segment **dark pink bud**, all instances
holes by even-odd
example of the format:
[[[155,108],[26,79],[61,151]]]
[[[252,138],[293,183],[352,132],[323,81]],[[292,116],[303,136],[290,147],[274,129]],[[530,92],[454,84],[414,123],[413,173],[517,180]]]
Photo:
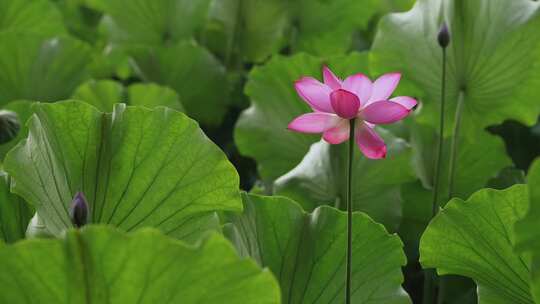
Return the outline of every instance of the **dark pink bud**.
[[[360,105],[360,101],[358,97],[354,94],[348,91],[342,89],[338,89],[340,90],[333,91],[330,95],[331,104],[334,111],[337,115],[343,118],[347,119],[351,119],[357,116]]]
[[[445,48],[449,45],[451,37],[450,36],[449,30],[447,25],[446,22],[444,22],[439,31],[437,38],[439,45],[443,48]]]
[[[78,228],[83,226],[87,223],[88,213],[88,204],[86,198],[82,192],[77,192],[72,201],[70,213],[71,220],[74,225]]]

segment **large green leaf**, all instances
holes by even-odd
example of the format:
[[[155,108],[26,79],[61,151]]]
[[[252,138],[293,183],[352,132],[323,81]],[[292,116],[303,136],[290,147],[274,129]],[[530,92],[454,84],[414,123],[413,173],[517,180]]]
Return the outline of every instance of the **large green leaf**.
[[[151,0],[113,0],[104,3],[104,9],[108,16],[104,20],[103,24],[109,35],[109,40],[120,47],[133,58],[134,69],[139,77],[146,81],[159,83],[173,88],[179,95],[189,115],[193,117],[202,123],[218,126],[226,111],[228,104],[229,87],[223,65],[207,50],[192,40],[194,36],[205,24],[209,12],[210,0],[195,1],[189,0],[163,0],[159,1]]]
[[[319,304],[344,303],[346,240],[347,217],[345,213],[326,206],[321,207],[308,214],[303,211],[295,202],[283,197],[270,197],[244,194],[244,214],[231,214],[230,219],[232,223],[227,228],[227,232],[241,254],[253,257],[261,266],[268,267],[278,279],[281,287],[283,303],[315,303]],[[402,243],[396,235],[388,234],[382,225],[376,223],[364,214],[356,212],[353,216],[353,246],[352,303],[410,303],[410,299],[401,287],[403,276],[400,268],[406,260],[402,250]]]
[[[6,32],[0,34],[0,84],[0,105],[15,100],[23,99],[45,101],[54,101],[69,97],[75,87],[81,83],[86,77],[86,67],[90,60],[90,49],[86,44],[68,37],[46,38],[38,35],[25,33]]]
[[[102,35],[97,31],[102,18],[102,13],[91,2],[94,0],[54,0],[54,2],[62,14],[65,25],[69,32],[71,34],[78,38],[93,44],[101,39]]]
[[[175,42],[192,37],[195,32],[202,28],[207,18],[210,0],[200,0],[196,1],[188,0],[109,0],[103,2],[103,8],[109,19],[105,24],[112,41],[119,43],[149,44],[158,46]]]
[[[508,119],[514,119],[527,124],[535,124],[540,108],[538,97],[540,90],[540,39],[540,3],[528,0],[473,0],[463,1],[419,0],[411,11],[387,16],[381,20],[371,53],[372,68],[377,72],[396,70],[403,72],[404,79],[412,82],[423,97],[423,114],[420,119],[436,127],[438,123],[442,50],[437,43],[437,33],[444,19],[448,23],[452,39],[448,48],[447,97],[446,117],[448,130],[452,127],[458,99],[462,99],[462,132],[477,131],[488,125],[498,123]]]
[[[136,70],[141,78],[146,81],[159,83],[171,87],[177,91],[188,114],[202,123],[219,124],[226,111],[228,103],[229,88],[224,68],[221,64],[209,51],[194,43],[185,40],[170,47],[154,47],[142,46],[132,47],[129,51],[135,62]]]
[[[521,252],[526,252],[532,256],[531,269],[532,277],[531,290],[536,301],[540,302],[540,235],[539,230],[540,224],[540,159],[537,159],[533,164],[530,169],[527,177],[529,193],[529,202],[527,214],[524,218],[517,222],[515,227],[516,231],[516,248]]]
[[[220,235],[212,235],[201,244],[193,247],[167,237],[152,229],[144,229],[132,234],[124,234],[109,227],[99,226],[89,226],[80,231],[70,230],[63,239],[39,240],[29,240],[10,246],[0,247],[0,284],[2,288],[0,295],[0,303],[90,303],[110,303],[114,304],[127,303],[217,303],[249,303],[264,304],[279,303],[279,288],[275,280],[268,271],[259,269],[252,261],[239,259],[231,245]]]
[[[36,104],[34,108],[35,114],[29,122],[29,137],[6,155],[5,169],[15,181],[12,190],[34,205],[49,231],[56,235],[72,226],[68,211],[73,197],[77,191],[82,191],[87,197],[90,207],[89,221],[95,223],[109,223],[128,231],[145,226],[158,227],[167,234],[180,238],[192,238],[216,223],[216,218],[211,212],[218,210],[241,210],[238,191],[238,175],[223,153],[205,136],[196,123],[181,113],[162,107],[152,110],[142,107],[126,107],[120,103],[110,114],[100,112],[92,106],[81,102],[68,101],[54,104]]]
[[[221,0],[213,2],[210,12],[210,21],[205,33],[205,44],[224,57],[226,62],[230,61],[233,56],[238,60],[261,62],[280,50],[288,46],[292,52],[304,51],[312,54],[323,55],[330,55],[343,54],[351,48],[354,33],[359,29],[367,27],[368,22],[375,13],[378,5],[378,0],[336,0],[332,1],[320,0],[297,0],[293,1],[285,0]]]
[[[457,153],[455,161],[452,196],[466,199],[474,192],[486,186],[490,179],[496,177],[500,170],[512,163],[506,152],[503,141],[496,136],[490,134],[483,130],[476,130],[473,137],[459,136],[457,143]],[[438,135],[434,128],[424,124],[418,123],[411,126],[411,143],[414,152],[413,157],[416,171],[424,186],[429,189],[433,188],[435,158],[437,153],[437,148]],[[451,145],[451,138],[447,137],[444,141],[441,164],[439,196],[441,206],[449,200],[449,176]]]
[[[245,88],[245,92],[251,99],[252,106],[242,113],[235,128],[235,141],[241,153],[254,158],[257,162],[260,175],[264,180],[271,181],[286,173],[299,163],[307,152],[311,144],[317,141],[321,136],[310,135],[295,133],[287,130],[288,123],[297,116],[311,111],[308,105],[299,97],[294,89],[294,82],[303,76],[313,76],[319,78],[324,60],[305,54],[300,54],[290,57],[276,56],[263,66],[254,68],[250,73],[248,82]],[[358,72],[367,72],[367,53],[353,53],[350,55],[331,58],[327,62],[334,72],[343,77]]]
[[[27,226],[33,213],[32,209],[29,204],[16,195],[9,192],[9,179],[5,172],[0,171],[0,241],[4,241],[8,243],[13,242],[24,238]]]
[[[151,83],[137,83],[125,88],[118,82],[110,80],[92,80],[83,84],[77,88],[72,96],[73,99],[81,100],[93,105],[103,112],[108,112],[113,110],[115,104],[123,102],[135,106],[144,106],[149,108],[153,108],[157,106],[164,106],[169,107],[178,111],[183,111],[183,107],[176,92],[169,88]]]
[[[11,30],[38,33],[48,35],[64,34],[66,31],[64,25],[62,16],[53,3],[47,0],[2,0],[0,3],[0,31],[6,31]]]
[[[526,216],[516,224],[516,228],[518,247],[522,249],[533,250],[538,250],[540,253],[540,232],[537,228],[540,221],[540,159],[536,159],[529,169],[529,173],[527,177],[527,181],[529,188],[529,197],[530,199]]]
[[[293,42],[293,49],[309,52],[313,54],[324,55],[343,54],[351,48],[354,32],[367,27],[369,19],[375,14],[380,0],[336,0],[332,1],[320,0],[297,0],[296,9],[297,15],[294,23],[297,25],[297,32]]]
[[[209,14],[209,22],[206,27],[204,35],[204,44],[222,57],[227,64],[231,63],[233,59],[240,61],[261,62],[280,49],[285,43],[290,17],[289,4],[284,0],[221,0],[212,2]]]
[[[12,111],[4,110],[0,110],[0,145],[6,144],[14,139],[17,135],[20,129],[20,122],[16,113]]]
[[[421,239],[420,250],[420,261],[425,268],[437,268],[438,274],[457,274],[466,276],[475,280],[478,286],[479,303],[533,303],[529,289],[530,274],[528,260],[525,255],[516,253],[513,247],[515,245],[514,224],[525,213],[527,205],[527,187],[523,185],[516,185],[505,190],[484,189],[475,193],[466,201],[457,198],[450,201],[442,211],[432,220]]]
[[[17,136],[10,141],[0,145],[0,161],[3,160],[7,152],[17,144],[21,139],[26,138],[28,131],[25,125],[26,122],[30,117],[33,113],[31,108],[32,102],[30,101],[21,100],[17,101],[14,101],[7,104],[4,109],[16,114],[20,127],[16,135]]]
[[[391,230],[395,230],[400,222],[402,211],[400,193],[400,187],[402,183],[414,181],[415,177],[410,162],[410,150],[407,143],[380,128],[379,132],[384,138],[388,147],[388,159],[376,161],[366,159],[359,150],[354,150],[352,195],[354,210],[364,211],[376,221],[384,224]],[[287,196],[299,202],[305,210],[312,210],[318,206],[329,204],[346,210],[347,182],[347,144],[332,145],[322,141],[312,145],[309,151],[299,165],[275,181],[275,194]]]

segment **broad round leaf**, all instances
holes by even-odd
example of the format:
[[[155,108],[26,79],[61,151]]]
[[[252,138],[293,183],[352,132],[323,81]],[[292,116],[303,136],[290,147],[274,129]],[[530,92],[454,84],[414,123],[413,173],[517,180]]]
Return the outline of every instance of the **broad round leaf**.
[[[21,128],[21,123],[18,118],[18,115],[14,112],[6,110],[0,110],[0,145],[6,144],[16,138],[18,133]]]
[[[372,68],[377,72],[401,70],[405,80],[410,80],[424,97],[424,115],[419,118],[433,126],[437,126],[441,92],[442,51],[437,42],[437,34],[443,21],[447,22],[450,29],[451,41],[448,49],[446,108],[447,132],[451,130],[458,100],[462,99],[463,104],[462,125],[462,132],[478,130],[489,125],[499,123],[507,119],[514,119],[530,125],[535,123],[540,109],[538,98],[540,91],[540,42],[540,3],[528,0],[473,0],[463,1],[419,0],[409,12],[388,15],[382,19],[372,48],[371,57]]]
[[[17,119],[20,125],[20,128],[16,134],[17,136],[8,142],[0,145],[0,161],[2,161],[9,150],[15,146],[21,139],[26,138],[28,132],[27,128],[25,124],[30,117],[33,113],[31,108],[32,102],[24,100],[20,100],[11,102],[4,106],[4,109],[14,113],[16,113]]]
[[[354,149],[352,194],[354,210],[365,212],[376,221],[382,223],[390,230],[395,231],[400,222],[402,211],[400,192],[401,183],[414,182],[415,178],[410,161],[411,153],[407,143],[384,130],[379,128],[378,133],[384,136],[388,151],[387,159],[378,161],[369,160],[362,155],[360,151]],[[287,196],[299,202],[305,210],[312,210],[321,205],[337,206],[342,209],[346,210],[347,180],[347,144],[337,145],[332,145],[322,141],[312,145],[309,151],[299,165],[275,181],[275,194]]]
[[[66,32],[61,14],[52,2],[47,0],[2,0],[0,3],[0,31],[10,31],[10,30],[36,33],[46,35],[52,35],[63,34]]]
[[[259,62],[263,61],[283,48],[288,47],[294,52],[302,51],[319,55],[330,55],[343,54],[351,48],[355,32],[366,27],[370,19],[376,12],[379,0],[336,0],[332,1],[318,0],[252,0],[248,1],[238,0],[221,0],[213,2],[210,11],[210,22],[207,26],[204,41],[209,48],[223,56],[228,63],[234,55],[241,60]]]
[[[71,98],[84,101],[94,106],[103,112],[108,112],[113,110],[116,103],[126,103],[133,106],[144,106],[149,108],[153,108],[157,106],[165,106],[178,111],[183,111],[183,107],[176,92],[170,88],[150,83],[137,83],[125,88],[118,82],[110,80],[92,80],[83,84],[77,88]]]
[[[516,224],[517,247],[523,250],[531,250],[540,252],[540,231],[536,228],[540,222],[540,159],[538,159],[530,166],[529,173],[527,176],[527,180],[529,191],[529,199],[528,210],[526,216]]]
[[[459,136],[457,142],[457,152],[454,171],[453,186],[451,197],[467,198],[476,191],[486,186],[490,179],[496,177],[501,169],[512,164],[511,159],[507,156],[503,141],[498,137],[490,134],[483,130],[475,130],[472,137],[464,136]],[[413,160],[417,174],[427,189],[433,189],[435,159],[437,154],[438,132],[433,128],[425,124],[417,123],[411,126],[411,144],[413,148]],[[443,153],[441,162],[442,166],[439,175],[440,181],[439,204],[443,205],[449,200],[449,175],[452,139],[446,136],[443,143]]]
[[[540,299],[540,237],[539,233],[540,213],[540,160],[537,159],[533,164],[529,170],[528,178],[529,200],[528,210],[526,216],[516,223],[516,249],[520,252],[526,252],[532,256],[531,269],[532,276],[531,291],[533,293],[534,299],[538,302]]]
[[[283,197],[260,196],[244,194],[244,214],[230,214],[231,224],[226,228],[231,239],[241,254],[253,257],[261,266],[268,267],[280,281],[283,304],[303,303],[330,304],[344,303],[345,289],[346,232],[347,214],[326,206],[318,208],[311,213],[305,213],[295,202]],[[354,213],[353,220],[352,303],[411,303],[409,298],[400,285],[404,279],[400,269],[406,261],[401,242],[397,236],[388,234],[384,227],[362,213]]]
[[[71,97],[74,99],[83,101],[92,105],[102,112],[108,112],[114,110],[114,105],[118,103],[127,103],[125,96],[124,88],[121,83],[111,80],[91,80],[84,83],[77,87]]]
[[[298,25],[297,34],[293,43],[293,49],[308,52],[314,54],[325,56],[346,53],[351,47],[354,33],[359,30],[367,27],[369,21],[375,14],[379,0],[365,0],[361,1],[353,0],[336,0],[332,1],[316,0],[298,0],[295,8],[297,15],[294,23]]]
[[[87,77],[85,69],[90,60],[90,49],[86,44],[69,37],[46,38],[38,35],[23,33],[6,32],[0,34],[0,84],[0,105],[5,104],[10,101],[22,99],[45,101],[55,101],[69,97],[73,90]]]
[[[24,238],[27,226],[33,213],[31,206],[18,196],[9,192],[9,179],[6,173],[0,170],[0,241],[5,241],[7,244]]]
[[[70,230],[63,239],[39,240],[27,240],[11,246],[0,246],[0,283],[2,287],[0,303],[97,303],[177,303],[188,304],[192,303],[225,304],[241,303],[270,304],[279,303],[279,288],[275,280],[268,271],[261,271],[252,261],[239,259],[231,245],[222,236],[212,235],[200,245],[193,247],[167,237],[152,229],[144,229],[132,234],[125,234],[106,226],[91,226],[79,231]]]
[[[129,104],[135,106],[143,106],[151,108],[159,106],[165,106],[184,113],[184,108],[177,93],[173,90],[167,87],[151,83],[136,83],[128,87]]]
[[[285,42],[290,19],[289,5],[286,0],[221,0],[212,2],[209,13],[209,20],[204,33],[204,44],[214,52],[223,57],[226,64],[231,63],[234,57],[238,60],[244,60],[250,62],[259,62],[263,61],[273,54],[278,52]]]
[[[299,54],[291,57],[276,56],[263,66],[254,68],[250,73],[245,92],[250,98],[253,105],[242,113],[237,123],[234,136],[236,144],[243,155],[253,157],[257,162],[260,175],[264,180],[271,181],[284,174],[296,166],[307,152],[311,144],[319,140],[320,136],[295,133],[286,129],[288,123],[301,114],[312,111],[306,103],[299,97],[294,89],[294,82],[303,76],[312,76],[321,79],[321,73],[324,60],[305,54]],[[367,53],[353,53],[350,55],[331,58],[327,62],[330,67],[338,76],[343,77],[360,72],[367,73]]]
[[[182,41],[170,47],[158,47],[138,46],[130,48],[129,52],[134,60],[137,72],[143,80],[168,86],[178,93],[188,114],[202,123],[216,125],[220,123],[227,109],[229,89],[224,67],[209,51],[196,44],[189,41]]]
[[[180,238],[192,238],[217,223],[212,211],[241,209],[238,192],[238,175],[223,153],[204,135],[195,122],[181,113],[162,107],[152,110],[141,107],[126,107],[121,104],[117,105],[112,114],[102,113],[86,103],[69,101],[53,104],[38,104],[34,106],[35,114],[29,122],[29,136],[5,156],[5,169],[15,181],[12,190],[34,205],[49,230],[58,236],[67,228],[72,227],[68,211],[75,193],[82,190],[90,206],[89,223],[109,223],[128,231],[139,227],[150,226],[159,228],[167,234]]]
[[[177,42],[183,39],[189,39],[195,32],[201,28],[206,20],[208,12],[210,0],[198,0],[196,1],[188,0],[108,0],[103,2],[103,9],[110,19],[105,24],[112,41],[118,43],[129,43],[154,45],[158,46],[171,43]]]
[[[446,206],[431,222],[422,237],[420,247],[420,261],[424,268],[437,268],[438,274],[457,274],[469,277],[475,280],[478,286],[478,293],[479,303],[534,303],[529,292],[530,273],[528,260],[524,255],[516,253],[513,248],[515,244],[514,225],[517,220],[524,215],[527,205],[527,187],[523,185],[516,185],[505,190],[484,189],[475,193],[466,201],[459,199],[453,199]]]

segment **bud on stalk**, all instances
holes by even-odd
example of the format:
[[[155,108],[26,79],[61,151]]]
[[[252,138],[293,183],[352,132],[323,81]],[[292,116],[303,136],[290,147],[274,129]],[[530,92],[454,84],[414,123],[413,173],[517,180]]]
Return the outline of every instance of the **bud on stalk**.
[[[83,226],[87,223],[88,213],[88,204],[86,198],[82,192],[77,192],[72,201],[70,215],[71,220],[75,227],[79,228]]]
[[[439,31],[437,38],[439,45],[443,48],[445,48],[449,45],[451,37],[450,36],[449,30],[447,25],[446,22],[444,22]]]

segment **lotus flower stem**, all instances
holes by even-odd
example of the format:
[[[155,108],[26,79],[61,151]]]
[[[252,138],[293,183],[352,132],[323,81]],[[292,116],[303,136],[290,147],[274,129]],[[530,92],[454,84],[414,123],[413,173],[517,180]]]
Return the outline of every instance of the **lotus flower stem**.
[[[442,50],[442,64],[441,87],[441,100],[439,124],[439,133],[437,147],[437,153],[435,161],[435,169],[433,177],[432,209],[432,218],[436,215],[438,211],[438,205],[440,185],[440,175],[442,163],[443,150],[445,121],[444,117],[445,113],[445,94],[446,84],[445,86],[446,78],[446,50],[444,47]]]
[[[460,92],[456,109],[454,125],[451,142],[451,148],[449,166],[449,178],[448,199],[451,199],[454,195],[454,184],[455,172],[456,160],[458,149],[458,144],[463,106],[464,94],[463,90]]]
[[[355,118],[349,120],[350,125],[349,136],[348,164],[347,175],[347,248],[346,271],[346,304],[351,304],[351,284],[352,262],[352,195],[352,189],[353,169],[352,171],[354,154],[355,138]]]
[[[433,180],[432,207],[432,218],[438,213],[439,206],[440,177],[442,162],[444,138],[445,120],[446,78],[446,49],[450,42],[450,35],[446,23],[443,23],[437,37],[438,43],[442,50],[442,59],[441,63],[442,67],[441,80],[441,99],[439,125],[439,132],[437,148],[437,153],[435,161]],[[423,302],[424,304],[433,303],[438,299],[435,296],[435,285],[437,278],[435,271],[431,269],[425,269]]]

